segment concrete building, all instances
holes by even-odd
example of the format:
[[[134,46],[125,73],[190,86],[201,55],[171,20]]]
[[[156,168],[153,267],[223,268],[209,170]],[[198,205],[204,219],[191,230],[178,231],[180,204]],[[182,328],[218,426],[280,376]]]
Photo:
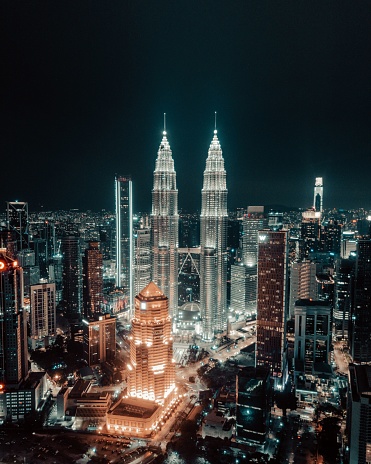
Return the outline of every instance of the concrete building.
[[[97,314],[94,319],[90,320],[83,319],[83,338],[84,356],[89,365],[94,365],[102,363],[106,361],[114,359],[116,352],[116,318],[111,316],[110,314],[99,315]]]
[[[320,265],[316,263],[306,260],[308,261],[296,262],[292,263],[290,277],[290,293],[289,316],[291,319],[294,315],[295,304],[298,299],[309,299],[318,300],[319,294],[319,284],[316,277],[317,274],[320,270]]]
[[[322,372],[326,364],[329,364],[329,356],[332,336],[330,323],[331,319],[331,307],[328,302],[307,300],[303,299],[296,302],[294,314],[295,314],[295,337],[294,348],[295,372],[301,372],[305,374],[313,375],[317,372]]]
[[[265,441],[269,428],[271,393],[269,368],[263,367],[245,367],[239,371],[236,377],[236,441],[245,443],[262,445]]]
[[[30,333],[33,350],[38,344],[43,343],[45,337],[54,337],[56,334],[56,301],[55,284],[43,282],[36,285],[32,285],[30,288],[30,325],[31,331]]]

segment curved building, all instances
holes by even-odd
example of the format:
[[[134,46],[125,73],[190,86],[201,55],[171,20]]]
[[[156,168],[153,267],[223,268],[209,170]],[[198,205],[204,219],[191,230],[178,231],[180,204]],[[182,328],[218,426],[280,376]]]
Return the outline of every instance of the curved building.
[[[164,130],[156,161],[152,194],[151,233],[152,263],[152,280],[162,291],[169,298],[169,313],[173,320],[173,326],[174,326],[177,313],[178,301],[178,237],[179,233],[178,198],[178,191],[176,185],[176,173],[174,169],[174,162],[166,131]]]
[[[202,324],[202,335],[204,340],[212,340],[215,333],[223,331],[226,327],[227,318],[226,309],[227,279],[227,223],[228,219],[227,210],[227,198],[226,175],[222,150],[217,135],[217,130],[214,130],[214,136],[211,142],[205,167],[202,194],[202,203],[200,221],[201,240],[200,273],[200,301]]]

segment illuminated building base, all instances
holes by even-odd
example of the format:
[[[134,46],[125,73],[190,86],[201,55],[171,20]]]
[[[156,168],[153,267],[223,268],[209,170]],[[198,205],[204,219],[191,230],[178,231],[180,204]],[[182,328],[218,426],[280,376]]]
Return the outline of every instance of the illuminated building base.
[[[176,388],[166,398],[164,405],[159,404],[157,402],[134,397],[123,397],[121,401],[114,406],[107,414],[107,431],[112,432],[125,434],[137,437],[148,437],[152,436],[158,432],[169,418],[172,410],[176,406],[178,398]]]

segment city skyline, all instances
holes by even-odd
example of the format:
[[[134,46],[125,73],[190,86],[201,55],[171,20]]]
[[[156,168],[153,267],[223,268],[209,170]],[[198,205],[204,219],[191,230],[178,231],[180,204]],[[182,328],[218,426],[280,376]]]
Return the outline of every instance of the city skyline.
[[[241,2],[230,5],[225,2],[188,2],[185,8],[162,1],[153,5],[126,5],[114,0],[109,6],[84,2],[60,5],[2,5],[5,41],[2,128],[3,170],[15,176],[13,182],[0,184],[0,196],[6,200],[28,201],[31,210],[70,209],[113,210],[112,183],[116,172],[131,173],[133,180],[134,211],[150,210],[153,155],[162,131],[162,113],[167,112],[167,131],[171,142],[178,174],[179,208],[190,211],[201,210],[199,192],[202,186],[203,159],[214,124],[214,111],[218,112],[217,126],[226,155],[225,161],[229,179],[229,209],[245,205],[278,203],[291,207],[308,207],[312,205],[312,186],[314,177],[323,176],[326,191],[324,207],[370,208],[371,189],[367,176],[370,167],[369,148],[370,106],[369,83],[371,75],[368,52],[371,47],[366,4],[312,2],[310,6],[299,2]]]

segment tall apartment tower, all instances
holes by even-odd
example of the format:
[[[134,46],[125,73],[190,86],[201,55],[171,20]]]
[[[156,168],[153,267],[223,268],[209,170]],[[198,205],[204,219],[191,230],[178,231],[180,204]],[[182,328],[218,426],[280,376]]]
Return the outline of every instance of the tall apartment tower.
[[[215,333],[225,330],[227,322],[226,308],[227,286],[227,225],[228,221],[226,175],[221,147],[217,135],[216,128],[208,152],[204,174],[202,193],[202,201],[200,221],[201,244],[200,267],[200,301],[202,324],[202,335],[204,340],[213,340]]]
[[[27,341],[27,325],[26,314],[23,310],[23,271],[17,262],[8,257],[5,249],[1,248],[0,251],[0,383],[10,388],[19,386],[20,382],[24,379],[28,372]]]
[[[323,208],[323,178],[321,177],[316,177],[315,182],[314,192],[314,196],[313,207],[316,212],[321,212],[322,214]]]
[[[134,289],[136,295],[145,287],[150,283],[151,279],[151,236],[149,228],[145,228],[136,230],[134,237],[135,242],[134,259]]]
[[[15,201],[16,202],[7,202],[7,225],[8,229],[13,233],[16,240],[16,247],[18,252],[24,249],[29,248],[29,234],[28,227],[29,229],[28,210],[28,203]]]
[[[78,235],[66,235],[61,238],[61,252],[63,256],[62,287],[62,298],[68,319],[79,319],[81,315],[81,310],[82,296],[81,292],[82,288],[81,282],[82,276],[80,251],[79,250],[79,239]]]
[[[38,341],[42,341],[46,337],[51,337],[56,335],[56,298],[55,283],[40,282],[42,283],[30,286],[30,318],[31,338],[34,349]]]
[[[370,337],[371,329],[371,239],[363,239],[358,241],[357,250],[357,255],[355,267],[354,294],[351,319],[352,325],[350,345],[351,354],[355,363],[360,363],[371,362],[371,341]]]
[[[178,254],[179,226],[178,203],[178,192],[176,184],[176,173],[174,169],[174,161],[172,157],[172,152],[167,137],[166,129],[164,130],[162,140],[157,155],[154,173],[152,196],[151,229],[152,267],[152,280],[162,291],[169,298],[169,310],[175,327],[178,305]]]
[[[116,287],[123,288],[129,299],[130,308],[133,308],[133,301],[134,297],[133,286],[133,204],[132,183],[131,176],[116,176],[115,181],[116,215]]]
[[[258,275],[257,320],[257,342],[256,365],[269,367],[275,384],[278,387],[285,383],[286,375],[286,323],[288,300],[288,240],[287,231],[277,231],[265,230],[259,232]]]
[[[85,250],[85,254],[83,262],[83,294],[84,316],[85,318],[89,318],[95,313],[99,313],[100,311],[103,300],[103,258],[99,246],[99,242],[90,240],[88,248]]]
[[[128,383],[128,392],[129,396],[155,401],[165,405],[166,399],[175,388],[175,376],[173,355],[172,324],[168,306],[168,299],[164,294],[152,281],[148,286],[143,289],[135,298],[135,313],[132,322],[132,330],[130,346],[130,357]]]

